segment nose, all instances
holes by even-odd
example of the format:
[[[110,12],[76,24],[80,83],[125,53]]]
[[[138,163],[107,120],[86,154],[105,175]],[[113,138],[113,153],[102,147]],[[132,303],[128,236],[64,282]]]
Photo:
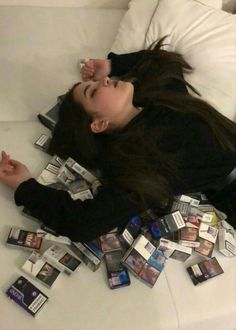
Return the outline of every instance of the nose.
[[[103,86],[108,86],[110,82],[110,78],[108,77],[104,77],[102,82]]]

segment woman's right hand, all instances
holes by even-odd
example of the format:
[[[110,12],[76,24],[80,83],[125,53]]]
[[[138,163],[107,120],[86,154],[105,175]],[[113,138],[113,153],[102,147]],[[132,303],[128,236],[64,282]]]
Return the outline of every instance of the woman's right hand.
[[[14,190],[16,190],[19,185],[23,182],[31,178],[31,174],[28,169],[25,165],[15,160],[11,159],[9,155],[7,155],[3,150],[1,154],[2,158],[0,161],[0,182],[1,182],[10,187]]]
[[[110,74],[111,70],[111,61],[108,59],[91,59],[87,61],[86,61],[82,68],[80,72],[81,72],[82,80],[85,81],[92,80],[97,81],[102,79]]]

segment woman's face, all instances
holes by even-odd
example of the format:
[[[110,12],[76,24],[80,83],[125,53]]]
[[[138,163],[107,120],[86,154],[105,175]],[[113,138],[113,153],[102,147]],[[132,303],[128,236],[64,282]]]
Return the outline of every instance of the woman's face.
[[[91,81],[83,82],[76,86],[73,92],[73,96],[75,101],[81,103],[87,113],[91,116],[93,120],[107,120],[111,124],[115,125],[119,123],[125,115],[133,106],[132,102],[133,98],[133,91],[134,91],[132,83],[119,80],[112,80],[106,76],[105,78],[99,81]]]

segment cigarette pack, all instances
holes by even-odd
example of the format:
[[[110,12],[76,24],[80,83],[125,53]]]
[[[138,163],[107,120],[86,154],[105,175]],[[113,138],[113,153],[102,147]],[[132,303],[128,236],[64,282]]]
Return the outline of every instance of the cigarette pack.
[[[70,164],[67,158],[67,161],[61,166],[57,176],[57,180],[58,180],[64,184],[65,185],[69,187],[72,182],[83,179],[81,175],[76,172],[75,170],[70,167]]]
[[[190,210],[190,215],[196,216],[200,221],[204,222],[211,223],[213,216],[211,213],[204,212],[199,208],[201,207],[196,208],[198,207],[191,207]]]
[[[109,252],[105,254],[105,265],[106,263],[108,281],[110,288],[113,289],[123,287],[129,285],[130,285],[130,280],[128,272],[126,268],[121,262],[122,257],[123,255],[122,251],[112,251],[114,252]]]
[[[171,211],[173,212],[176,211],[180,211],[180,212],[184,219],[185,218],[187,217],[190,209],[190,204],[189,202],[174,200],[173,204],[172,205]]]
[[[40,255],[40,254],[34,251],[31,254],[27,260],[22,267],[22,270],[29,275],[35,279],[40,281],[43,284],[50,288],[51,288],[54,283],[58,277],[60,273],[60,270],[56,268],[51,264],[43,259]]]
[[[199,238],[200,242],[200,243],[199,247],[195,247],[194,250],[198,253],[204,256],[204,257],[211,258],[213,253],[214,247],[215,244],[208,240],[201,238]]]
[[[148,229],[150,233],[153,240],[157,240],[162,236],[162,232],[160,228],[160,224],[157,219],[156,221],[150,222],[149,226],[148,224]],[[167,224],[166,225],[167,227]],[[162,227],[163,229],[163,226]],[[167,230],[168,232],[168,229]]]
[[[200,192],[197,192],[193,193],[187,194],[191,197],[195,199],[199,200],[201,206],[203,204],[208,204],[209,202],[208,198],[207,197],[204,193]]]
[[[205,213],[206,212],[213,212],[215,209],[213,205],[209,204],[200,204],[198,208],[203,212]]]
[[[123,269],[113,272],[107,272],[108,280],[109,285],[111,289],[121,288],[122,287],[130,285],[130,279],[129,274],[126,268],[124,266]]]
[[[218,228],[219,227],[219,223],[221,220],[219,219],[222,219],[218,217],[218,215],[217,211],[213,211],[211,212],[207,212],[207,214],[211,216],[211,221],[207,222],[208,225]],[[219,216],[222,217],[222,215]]]
[[[74,257],[59,246],[54,245],[45,251],[42,257],[45,261],[46,260],[52,265],[58,269],[62,272],[64,272],[68,275],[71,275],[78,267],[81,263],[81,261]]]
[[[158,246],[159,239],[155,240],[157,239],[153,239],[153,237],[148,226],[142,226],[141,229],[140,233],[151,242],[154,246]]]
[[[228,257],[235,256],[236,254],[236,237],[234,229],[231,225],[224,220],[223,220],[219,229],[218,242],[219,252],[220,252],[226,256],[230,256]]]
[[[159,218],[158,217],[157,223],[162,236],[167,236],[172,233],[179,230],[184,227],[185,227],[185,222],[180,212],[181,211],[176,211]]]
[[[188,215],[185,221],[185,223],[186,227],[199,228],[201,223],[197,216],[195,215]]]
[[[138,278],[150,287],[153,287],[162,271],[166,260],[167,259],[162,252],[158,251],[155,246],[142,235],[139,235],[130,248],[125,254],[122,260],[123,264]]]
[[[37,236],[37,233],[29,231],[24,230],[16,227],[12,227],[9,233],[6,243],[7,246],[21,248],[29,251],[33,251],[34,250],[39,251],[41,247],[42,242],[42,238]]]
[[[83,243],[85,247],[87,247],[92,253],[96,255],[96,257],[100,259],[101,260],[104,256],[104,252],[99,248],[99,244],[95,241],[91,241],[89,242]]]
[[[140,232],[141,226],[141,218],[138,216],[133,216],[129,221],[124,230],[121,234],[121,235],[124,239],[128,245],[132,245],[133,241],[136,239]]]
[[[68,158],[66,162],[67,166],[78,174],[85,180],[91,184],[96,180],[99,180],[93,174],[83,167],[71,158]]]
[[[59,109],[62,102],[65,96],[66,95],[59,95],[57,99],[57,103],[49,110],[47,112],[43,112],[39,113],[37,117],[42,124],[51,130],[55,127],[55,125],[58,120]]]
[[[72,194],[76,194],[76,193],[84,191],[89,189],[89,185],[87,183],[84,179],[79,179],[75,181],[74,181],[69,184],[69,190]]]
[[[158,245],[157,250],[161,252],[165,255],[166,258],[171,258],[184,262],[191,256],[192,252],[192,248],[183,246],[172,241],[162,238],[161,238]]]
[[[37,180],[40,184],[44,185],[57,184],[57,176],[59,172],[60,167],[53,164],[52,163],[48,163],[41,173],[38,177]],[[62,189],[64,187],[59,188],[58,186],[58,189]]]
[[[188,195],[178,195],[180,196],[176,196],[176,200],[179,200],[180,202],[184,202],[189,204],[190,206],[198,208],[197,207],[199,206],[200,202],[199,196],[193,195],[192,196]]]
[[[209,279],[224,273],[224,272],[220,265],[215,257],[208,260],[205,260],[199,263],[193,265],[187,268],[187,271],[194,285],[196,285]]]
[[[217,238],[218,233],[218,229],[207,224],[203,222],[202,221],[199,230],[199,237],[207,240],[213,243],[215,243]]]
[[[8,289],[6,293],[8,297],[14,301],[16,303],[23,308],[31,315],[35,317],[45,304],[48,300],[48,297],[33,284],[24,277],[20,276]]]
[[[183,227],[185,228],[181,228],[179,232],[179,244],[180,244],[187,247],[196,247],[200,246],[199,233],[199,232],[198,228],[190,227]]]
[[[97,257],[97,255],[89,248],[85,244],[78,242],[72,242],[72,243],[70,246],[71,251],[75,253],[79,258],[79,259],[87,265],[92,271],[96,271],[99,267],[101,263],[101,259]]]
[[[117,233],[109,233],[104,235],[103,235],[99,237],[100,246],[101,250],[105,253],[123,249],[123,247],[121,243],[120,239]]]
[[[83,179],[89,183],[91,184],[95,181],[99,180],[90,172],[75,161],[71,158],[68,158],[61,168],[58,175],[58,179],[66,185],[70,184],[74,181],[79,179]]]
[[[66,244],[64,245],[69,245],[71,244],[71,240],[68,237],[64,236],[56,236],[52,234],[41,229],[37,229],[37,235],[45,240],[50,241],[55,243]]]
[[[76,193],[72,193],[69,191],[70,194],[73,200],[81,199],[79,200],[83,201],[87,199],[93,199],[93,196],[90,190],[91,189],[85,189],[87,190],[80,191]]]
[[[51,137],[48,136],[44,134],[43,134],[35,141],[34,146],[47,153],[51,140]]]
[[[206,221],[212,226],[217,226],[221,220],[222,221],[225,220],[227,218],[226,214],[216,209],[213,205],[209,204],[200,204],[199,206],[199,210],[205,213],[210,214],[212,218],[211,221]],[[205,219],[201,220],[204,221],[204,220]]]

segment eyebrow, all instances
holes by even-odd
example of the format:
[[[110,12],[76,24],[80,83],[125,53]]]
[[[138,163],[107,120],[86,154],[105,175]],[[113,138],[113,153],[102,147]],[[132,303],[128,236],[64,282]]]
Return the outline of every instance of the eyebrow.
[[[89,83],[85,88],[83,92],[84,96],[87,97],[86,92],[87,94],[87,91],[90,86]]]

